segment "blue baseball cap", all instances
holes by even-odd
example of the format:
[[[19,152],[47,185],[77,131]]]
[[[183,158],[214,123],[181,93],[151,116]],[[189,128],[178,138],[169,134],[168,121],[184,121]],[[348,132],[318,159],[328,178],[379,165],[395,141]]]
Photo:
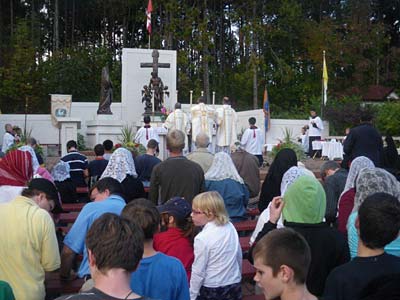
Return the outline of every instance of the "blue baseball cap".
[[[192,211],[192,209],[191,205],[188,201],[181,197],[173,197],[164,204],[156,207],[160,213],[168,213],[177,218],[184,219],[188,218],[190,215]]]

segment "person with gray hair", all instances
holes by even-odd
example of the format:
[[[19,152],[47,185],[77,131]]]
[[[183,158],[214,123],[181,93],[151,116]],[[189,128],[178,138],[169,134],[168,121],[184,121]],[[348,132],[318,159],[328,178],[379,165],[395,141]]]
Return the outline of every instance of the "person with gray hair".
[[[346,182],[348,174],[347,170],[341,168],[339,164],[335,161],[326,161],[320,168],[320,172],[324,187],[326,195],[326,204],[327,202],[325,217],[327,223],[332,224],[336,222],[338,201],[345,187]]]
[[[175,129],[168,132],[166,139],[166,145],[169,152],[169,157],[165,160],[154,167],[151,176],[149,198],[155,204],[161,204],[174,197],[182,197],[191,203],[193,198],[199,193],[204,192],[204,173],[200,165],[187,159],[183,154],[183,150],[185,146],[185,141],[184,132]]]
[[[209,151],[215,152],[212,143],[213,132],[216,124],[216,114],[214,109],[210,105],[206,105],[204,97],[198,97],[198,104],[191,107],[192,135],[192,143],[194,144],[197,136],[200,132],[204,132],[209,137],[210,141]]]
[[[44,164],[44,161],[40,153],[38,153],[37,142],[37,140],[35,138],[31,137],[29,139],[28,137],[27,144],[29,145],[33,148],[36,156],[40,166]]]
[[[169,114],[166,120],[165,119],[164,127],[170,131],[174,129],[180,130],[180,131],[184,132],[185,136],[185,147],[183,151],[185,153],[189,152],[188,151],[188,135],[190,131],[191,127],[189,120],[189,119],[186,113],[182,111],[181,107],[181,103],[177,102],[176,104],[175,102],[175,110]]]
[[[13,132],[13,128],[11,124],[5,124],[5,133],[3,137],[2,148],[2,152],[5,154],[8,150],[8,149],[12,147],[16,141],[16,138]]]
[[[214,155],[208,151],[208,147],[210,143],[210,139],[209,139],[208,135],[203,132],[200,132],[196,137],[195,143],[196,147],[196,150],[195,150],[188,155],[187,156],[188,159],[199,164],[202,168],[204,172],[205,174],[211,166],[214,158]]]

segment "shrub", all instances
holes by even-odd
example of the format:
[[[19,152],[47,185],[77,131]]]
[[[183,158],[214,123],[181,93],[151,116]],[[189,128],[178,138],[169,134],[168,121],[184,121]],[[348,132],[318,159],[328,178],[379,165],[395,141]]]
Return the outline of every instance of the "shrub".
[[[383,135],[387,135],[398,136],[400,135],[400,117],[399,119],[400,111],[400,103],[388,102],[379,106],[377,115],[376,120],[376,125]]]
[[[362,108],[362,102],[360,97],[356,96],[352,96],[346,97],[329,101],[325,109],[325,117],[330,123],[330,135],[344,135],[345,130],[348,126],[350,128],[359,124],[360,119],[361,115],[364,111],[367,111],[374,115],[372,107],[368,106]]]

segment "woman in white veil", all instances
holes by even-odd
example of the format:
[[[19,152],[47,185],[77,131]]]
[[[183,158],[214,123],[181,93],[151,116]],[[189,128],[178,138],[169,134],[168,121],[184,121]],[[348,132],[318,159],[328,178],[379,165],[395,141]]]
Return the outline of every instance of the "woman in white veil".
[[[234,164],[230,156],[223,152],[219,152],[214,157],[212,165],[205,175],[205,186],[207,191],[215,191],[219,192],[223,199],[230,218],[232,222],[237,222],[246,219],[246,209],[249,198],[249,192],[243,180],[238,173]]]

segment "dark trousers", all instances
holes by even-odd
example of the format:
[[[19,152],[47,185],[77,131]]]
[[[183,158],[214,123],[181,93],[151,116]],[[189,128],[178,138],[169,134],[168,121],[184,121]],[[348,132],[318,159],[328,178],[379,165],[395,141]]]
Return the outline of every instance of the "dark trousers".
[[[259,167],[261,167],[263,165],[264,159],[263,161],[263,156],[261,155],[256,155],[254,156],[258,159],[259,163]]]
[[[316,157],[320,157],[321,155],[321,154],[320,150],[313,150],[312,146],[312,142],[314,141],[318,141],[321,140],[321,136],[309,136],[309,150],[308,155],[313,158],[316,153],[317,151],[317,153]]]
[[[233,284],[221,287],[214,288],[210,288],[202,286],[196,299],[197,300],[242,300],[241,283],[236,283],[234,284]]]

